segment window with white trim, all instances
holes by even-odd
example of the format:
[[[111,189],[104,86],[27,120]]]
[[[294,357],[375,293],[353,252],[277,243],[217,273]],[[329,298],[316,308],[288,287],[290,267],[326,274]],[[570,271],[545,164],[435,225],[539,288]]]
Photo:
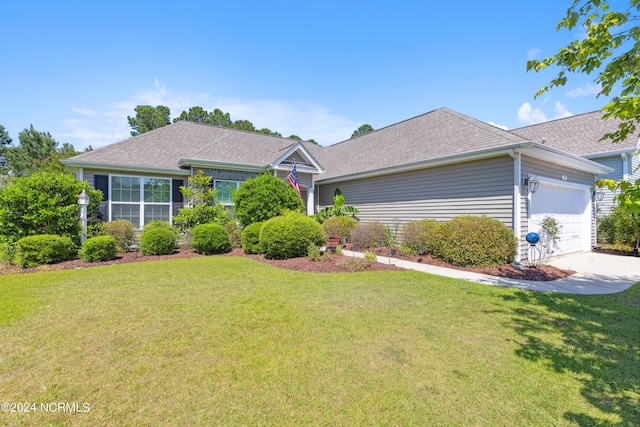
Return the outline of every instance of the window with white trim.
[[[226,205],[232,205],[233,203],[231,195],[231,191],[239,189],[240,181],[216,180],[214,182],[214,187],[216,190],[216,195],[219,203]]]
[[[170,221],[171,193],[171,179],[159,178],[111,175],[110,184],[111,195],[110,199],[111,207],[111,219],[125,219],[131,221],[135,227],[140,228],[152,220]]]

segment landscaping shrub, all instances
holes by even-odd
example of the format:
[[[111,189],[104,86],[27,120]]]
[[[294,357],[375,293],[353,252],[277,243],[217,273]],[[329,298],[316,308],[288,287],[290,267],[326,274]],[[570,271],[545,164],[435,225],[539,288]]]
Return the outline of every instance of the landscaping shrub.
[[[225,224],[225,228],[226,228],[233,248],[237,248],[242,247],[242,241],[241,236],[242,228],[240,224],[235,220],[231,220]]]
[[[140,238],[140,250],[145,255],[168,255],[174,252],[176,245],[176,234],[170,230],[165,228],[153,228],[143,232]]]
[[[358,224],[351,232],[351,241],[353,244],[358,243],[361,249],[373,248],[377,246],[377,240],[381,241],[382,246],[388,246],[388,235],[387,230],[382,223],[375,221],[374,222],[362,223]]]
[[[260,244],[265,254],[270,257],[275,258],[283,258],[304,257],[307,253],[309,246],[312,244],[320,246],[325,242],[324,232],[321,225],[312,218],[296,212],[288,212],[285,215],[273,218],[264,223],[261,230],[260,237]]]
[[[127,245],[131,245],[135,243],[135,231],[134,226],[130,221],[123,219],[118,219],[116,220],[110,221],[103,224],[102,229],[103,234],[114,238],[116,242],[118,252],[125,252],[127,249]]]
[[[634,226],[632,218],[628,214],[624,214],[620,208],[616,206],[609,215],[598,218],[598,240],[610,244],[633,244],[635,240]]]
[[[15,178],[10,185],[0,188],[0,240],[13,243],[24,237],[34,235],[53,235],[68,236],[78,244],[81,228],[79,217],[78,195],[84,188],[91,199],[88,209],[89,216],[97,216],[97,209],[102,197],[102,193],[94,189],[86,182],[77,180],[73,175],[61,173],[51,173],[39,172],[29,176]]]
[[[175,234],[176,234],[177,237],[178,232],[177,228],[170,224],[169,222],[160,220],[153,220],[145,224],[143,228],[143,232],[146,231],[157,228],[163,228],[169,230]]]
[[[75,258],[78,254],[78,250],[75,244],[70,237],[65,236],[47,235],[35,235],[22,238],[15,243],[16,250],[15,263],[23,268],[34,267],[43,264],[64,261]]]
[[[173,219],[174,223],[179,230],[184,232],[193,228],[198,225],[213,223],[220,224],[226,224],[229,220],[229,212],[220,204],[206,205],[208,204],[202,204],[180,209],[178,215],[174,216]]]
[[[224,225],[230,220],[229,215],[229,211],[221,204],[217,203],[216,191],[212,186],[212,177],[205,175],[204,171],[200,169],[195,175],[189,178],[189,187],[181,186],[180,190],[184,197],[185,201],[189,207],[179,209],[179,214],[173,217],[173,222],[180,231],[184,233],[198,225],[213,223]]]
[[[256,222],[262,222],[283,214],[286,210],[302,212],[304,205],[301,199],[296,192],[283,180],[276,177],[271,174],[263,174],[253,178],[248,179],[241,184],[238,190],[232,191],[232,196],[234,203],[234,214],[245,227]]]
[[[13,243],[7,242],[0,242],[0,264],[4,263],[9,264],[13,263],[15,256],[15,247]]]
[[[346,216],[334,216],[323,221],[322,225],[326,238],[337,237],[344,237],[350,242],[352,230],[358,225],[358,221],[355,218]]]
[[[265,222],[256,222],[245,227],[241,233],[242,245],[243,250],[248,254],[256,254],[263,253],[262,248],[260,244],[260,233],[262,226]]]
[[[117,245],[115,239],[111,236],[98,236],[87,239],[83,244],[80,254],[82,260],[89,262],[98,262],[107,261],[115,259],[117,252]]]
[[[224,226],[217,224],[202,224],[193,228],[191,238],[190,245],[196,252],[207,255],[217,253],[223,253],[231,251],[231,241],[227,230]]]
[[[439,224],[436,220],[430,219],[420,219],[422,220],[410,221],[404,224],[400,233],[401,247],[401,252],[406,255],[416,255],[418,252],[418,246],[423,245],[424,253],[433,253],[435,243],[437,236]]]
[[[516,254],[517,246],[517,240],[512,230],[496,219],[485,216],[460,216],[438,226],[437,236],[433,251],[433,256],[444,261],[460,266],[495,266],[512,262]]]

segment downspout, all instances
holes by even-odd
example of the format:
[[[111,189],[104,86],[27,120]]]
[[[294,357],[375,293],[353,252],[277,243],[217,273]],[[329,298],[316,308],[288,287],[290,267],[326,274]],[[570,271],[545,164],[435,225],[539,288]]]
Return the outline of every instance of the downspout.
[[[520,189],[521,167],[521,156],[520,152],[515,152],[512,148],[508,152],[509,156],[514,159],[514,169],[513,192],[512,220],[514,233],[517,239],[517,244],[516,261],[520,262],[522,258],[520,241],[521,239],[521,204],[520,202],[521,198]]]
[[[625,181],[629,181],[630,179],[628,168],[628,158],[627,153],[621,153],[622,163],[622,180]]]

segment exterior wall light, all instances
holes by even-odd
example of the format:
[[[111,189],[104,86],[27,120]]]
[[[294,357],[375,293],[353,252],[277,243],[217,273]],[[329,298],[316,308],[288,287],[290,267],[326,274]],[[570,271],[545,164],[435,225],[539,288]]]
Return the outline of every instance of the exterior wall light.
[[[536,192],[539,188],[540,182],[538,178],[534,176],[527,176],[529,177],[525,178],[524,183],[528,188],[528,189],[532,194]]]

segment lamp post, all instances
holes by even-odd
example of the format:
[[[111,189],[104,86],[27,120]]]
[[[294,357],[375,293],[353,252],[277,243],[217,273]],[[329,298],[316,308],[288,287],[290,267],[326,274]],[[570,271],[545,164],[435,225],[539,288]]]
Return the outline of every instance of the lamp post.
[[[90,199],[85,190],[83,189],[81,193],[78,196],[78,203],[80,206],[80,215],[82,226],[82,231],[80,237],[80,243],[83,244],[86,238],[87,234],[87,206],[89,205]]]

